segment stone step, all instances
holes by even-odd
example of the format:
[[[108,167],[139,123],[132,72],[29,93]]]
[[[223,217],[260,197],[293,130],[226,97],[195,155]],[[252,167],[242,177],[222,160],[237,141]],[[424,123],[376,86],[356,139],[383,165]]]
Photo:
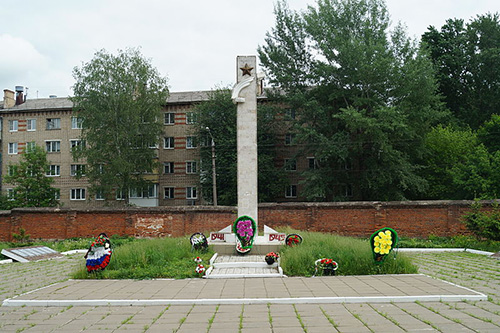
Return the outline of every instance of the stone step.
[[[284,277],[281,267],[279,266],[279,262],[269,265],[265,262],[263,256],[259,255],[252,255],[240,256],[242,255],[228,256],[215,254],[211,261],[211,266],[207,272],[205,278],[213,279],[218,278],[259,278],[280,277]]]
[[[211,272],[205,277],[209,279],[226,278],[262,278],[283,277],[278,267],[266,267],[262,268],[258,267],[228,267],[218,268],[214,267]]]

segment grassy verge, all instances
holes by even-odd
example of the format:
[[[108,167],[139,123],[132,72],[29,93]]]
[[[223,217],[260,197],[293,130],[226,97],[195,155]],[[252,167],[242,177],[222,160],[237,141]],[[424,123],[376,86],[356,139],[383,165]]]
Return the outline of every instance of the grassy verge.
[[[300,246],[290,247],[283,247],[280,252],[281,256],[281,265],[286,275],[293,276],[312,276],[314,273],[314,261],[320,258],[331,258],[339,264],[337,275],[359,275],[382,274],[404,274],[417,273],[417,267],[413,265],[408,257],[401,253],[395,255],[394,251],[389,255],[383,264],[375,264],[373,258],[371,248],[368,240],[359,239],[315,232],[309,232],[286,230],[285,233],[299,233],[303,237],[304,241]]]
[[[187,278],[200,277],[195,271],[196,263],[192,260],[199,255],[203,259],[203,263],[206,267],[213,253],[210,249],[207,253],[191,252],[191,247],[188,238],[179,238],[139,239],[122,245],[114,249],[110,263],[104,271],[88,274],[84,265],[72,277],[76,279],[140,279],[163,278]]]
[[[440,237],[431,235],[427,238],[408,238],[402,237],[400,240],[399,247],[406,248],[466,248],[491,252],[496,252],[500,251],[500,241],[484,240],[479,240],[473,236],[460,235],[451,237]]]

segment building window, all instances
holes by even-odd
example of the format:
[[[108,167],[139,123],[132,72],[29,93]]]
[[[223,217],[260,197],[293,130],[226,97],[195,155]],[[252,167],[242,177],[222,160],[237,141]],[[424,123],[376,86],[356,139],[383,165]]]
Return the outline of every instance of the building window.
[[[13,176],[16,172],[17,168],[17,165],[8,165],[8,174],[9,176]]]
[[[186,115],[186,124],[195,124],[197,121],[197,114],[194,112],[187,112]]]
[[[197,163],[194,161],[187,161],[186,164],[186,173],[189,174],[195,174],[197,171]]]
[[[61,119],[59,118],[47,118],[46,129],[49,130],[61,129]]]
[[[157,190],[158,184],[153,184],[143,188],[131,188],[130,190],[129,197],[132,198],[157,198]]]
[[[197,199],[197,188],[195,187],[186,187],[186,199]]]
[[[174,146],[175,142],[174,137],[164,137],[164,149],[174,149]]]
[[[105,200],[104,193],[102,189],[97,189],[99,190],[96,190],[95,196],[95,200]]]
[[[74,129],[82,129],[83,127],[83,119],[78,117],[72,117],[71,120],[71,128]]]
[[[9,131],[12,132],[17,132],[18,130],[18,120],[9,120]]]
[[[295,134],[287,133],[285,136],[285,145],[292,145],[294,142],[295,138]]]
[[[288,171],[297,171],[297,164],[295,159],[285,159],[285,170]]]
[[[116,196],[116,200],[125,200],[126,198],[126,191],[122,189],[118,189],[115,191]]]
[[[82,146],[83,148],[84,142],[85,141],[78,139],[73,139],[71,140],[70,141],[70,145],[71,149],[76,148],[74,147]]]
[[[27,119],[27,131],[36,131],[36,119]]]
[[[307,158],[308,160],[308,166],[310,170],[317,169],[318,167],[316,161],[317,160],[313,157],[309,157]]]
[[[8,188],[7,191],[7,199],[10,200],[14,200],[15,194],[15,193],[14,189],[10,188]]]
[[[286,119],[287,120],[292,120],[296,119],[296,113],[295,109],[289,108],[287,109],[286,110],[286,115],[285,113]]]
[[[60,190],[59,188],[55,188],[54,191],[54,196],[55,200],[60,200]]]
[[[296,198],[297,196],[297,185],[290,185],[286,188],[285,197],[288,198]]]
[[[46,173],[46,176],[60,176],[60,165],[49,165],[49,167]]]
[[[164,199],[174,199],[174,187],[164,187]]]
[[[36,144],[33,140],[32,142],[27,142],[25,148],[25,152],[30,152],[34,151]]]
[[[164,113],[164,125],[174,125],[175,123],[175,113],[167,112],[168,113]]]
[[[174,162],[165,162],[164,165],[164,173],[167,174],[173,174],[174,172]]]
[[[342,194],[346,197],[351,197],[353,196],[352,185],[350,184],[343,184],[341,187]]]
[[[51,153],[60,152],[60,141],[46,141],[46,152]]]
[[[18,144],[17,142],[15,143],[8,143],[8,154],[14,155],[12,154],[18,154]]]
[[[86,189],[82,188],[73,188],[75,189],[71,189],[70,201],[71,200],[85,200],[86,198]]]
[[[190,149],[195,148],[196,148],[196,137],[192,136],[188,136],[187,138],[186,136],[186,148]]]
[[[81,164],[72,164],[70,167],[70,175],[73,176],[85,176],[85,165]]]

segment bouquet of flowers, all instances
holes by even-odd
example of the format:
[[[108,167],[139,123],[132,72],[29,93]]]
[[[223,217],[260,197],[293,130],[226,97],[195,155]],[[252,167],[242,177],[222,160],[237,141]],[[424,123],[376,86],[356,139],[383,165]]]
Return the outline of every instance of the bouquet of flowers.
[[[195,272],[198,274],[202,274],[204,273],[206,269],[202,264],[198,264],[195,269]]]
[[[196,257],[195,259],[194,257],[194,261],[198,264],[199,264],[203,261],[202,260],[200,257]]]
[[[333,260],[334,259],[327,258],[323,258],[315,261],[315,276],[319,268],[320,269],[322,270],[323,275],[335,275],[335,272],[338,268],[338,263]]]
[[[302,238],[300,235],[296,234],[289,234],[286,238],[285,242],[287,246],[292,246],[301,244],[302,240]]]
[[[271,253],[266,254],[265,259],[266,262],[270,265],[274,263],[279,257],[279,254],[274,252],[269,252]]]

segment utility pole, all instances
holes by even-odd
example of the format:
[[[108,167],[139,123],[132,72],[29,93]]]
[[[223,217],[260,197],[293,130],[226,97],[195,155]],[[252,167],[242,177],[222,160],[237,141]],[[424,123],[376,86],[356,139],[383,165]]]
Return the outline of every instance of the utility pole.
[[[212,159],[212,167],[213,187],[213,205],[217,207],[217,192],[216,173],[216,165],[215,146],[215,142],[209,127],[205,127],[208,132],[211,138]]]

